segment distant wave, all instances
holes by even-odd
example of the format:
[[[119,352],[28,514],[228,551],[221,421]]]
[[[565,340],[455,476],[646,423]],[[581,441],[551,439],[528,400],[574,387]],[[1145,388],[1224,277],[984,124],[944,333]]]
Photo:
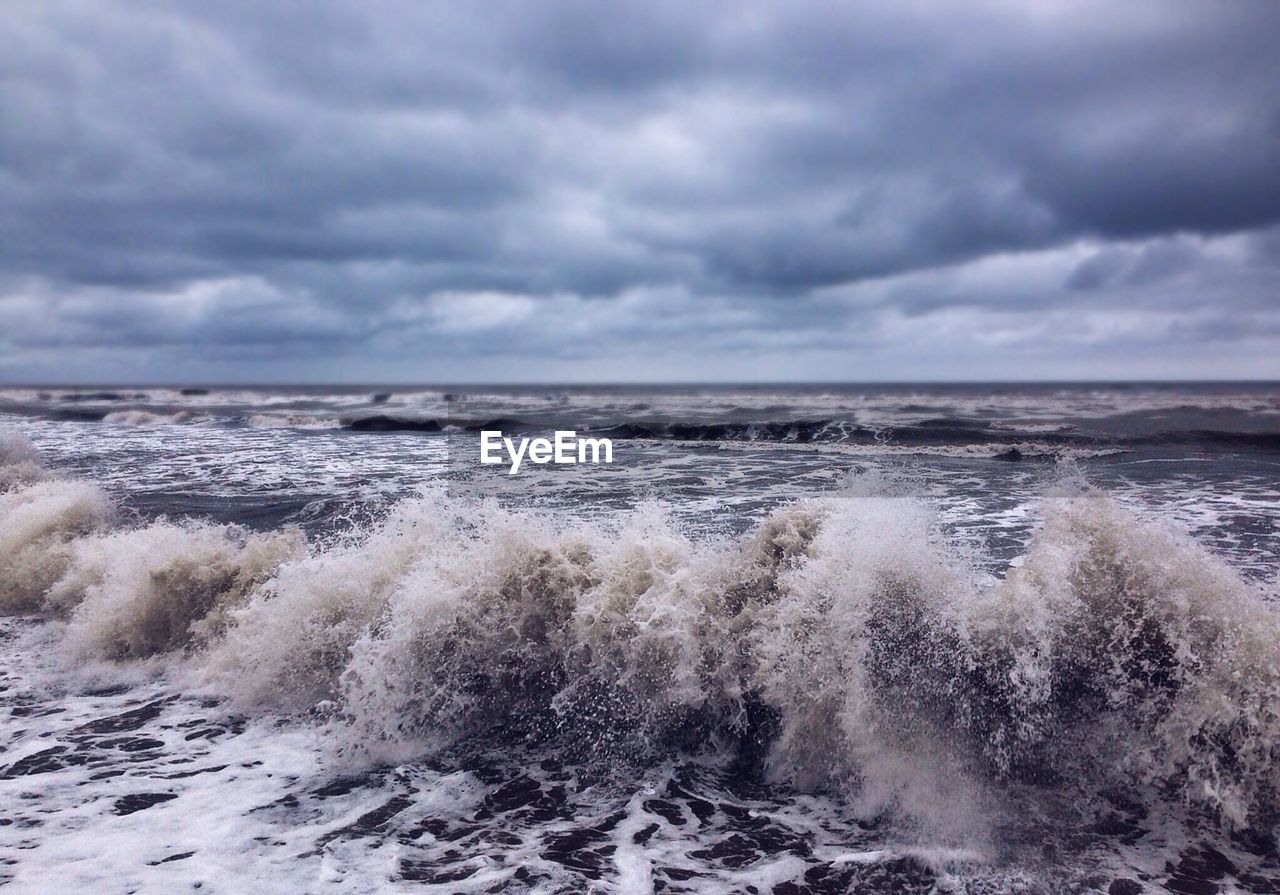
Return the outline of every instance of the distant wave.
[[[103,418],[103,422],[142,426],[184,423],[196,419],[201,415],[185,410],[165,413],[142,410],[123,410],[107,413]]]
[[[126,393],[103,391],[97,392],[76,392],[61,394],[58,399],[65,402],[116,402],[128,400],[146,400],[149,396],[143,392]]]
[[[439,422],[433,419],[413,419],[401,418],[384,415],[375,415],[355,419],[346,424],[347,428],[360,432],[385,432],[398,431],[439,432],[443,429]]]
[[[1239,432],[1204,430],[1128,436],[1083,434],[1058,426],[1021,429],[972,420],[934,419],[911,425],[871,427],[840,419],[790,420],[747,422],[670,422],[646,420],[584,426],[572,419],[535,424],[512,416],[479,421],[453,418],[422,418],[375,415],[347,420],[346,427],[359,432],[396,432],[413,431],[429,433],[494,429],[510,432],[575,428],[616,439],[643,439],[700,442],[750,442],[792,444],[832,444],[933,447],[968,445],[1001,445],[1023,451],[1026,444],[1037,444],[1036,454],[1052,453],[1053,448],[1077,448],[1105,452],[1144,445],[1199,445],[1258,450],[1280,450],[1280,432]]]
[[[243,710],[320,715],[340,747],[372,755],[419,754],[472,742],[554,743],[597,760],[651,761],[679,751],[714,749],[800,787],[847,789],[914,816],[946,811],[955,794],[1014,784],[1091,793],[1120,788],[1135,799],[1191,801],[1233,827],[1266,822],[1280,806],[1280,620],[1259,591],[1188,538],[1140,520],[1101,491],[1064,485],[1025,555],[996,582],[980,575],[972,558],[941,536],[928,502],[871,487],[855,497],[801,501],[776,511],[739,543],[690,542],[653,506],[619,523],[560,526],[543,514],[466,501],[436,491],[399,503],[386,518],[340,541],[309,542],[294,529],[263,532],[193,521],[129,522],[96,485],[50,477],[21,438],[0,441],[0,611],[39,612],[62,621],[68,655],[87,663],[151,664],[189,675],[232,698]]]
[[[307,415],[301,414],[259,413],[250,415],[247,419],[247,424],[254,428],[294,428],[323,429],[336,428],[342,425],[336,417],[330,417]]]
[[[462,395],[433,390],[376,391],[360,389],[252,388],[126,390],[0,389],[0,412],[68,422],[153,424],[189,421],[195,413],[207,424],[251,428],[342,428],[362,434],[421,433],[428,436],[493,429],[522,434],[543,434],[555,429],[574,429],[614,438],[716,444],[829,445],[1016,459],[1100,455],[1118,451],[1190,446],[1207,451],[1280,452],[1280,416],[1270,392],[1182,394],[1077,391],[1023,396],[1012,404],[993,402],[996,392],[974,387],[972,393],[940,391],[929,402],[901,401],[889,392],[815,394],[800,388],[783,402],[775,395],[726,394],[722,396],[678,392],[585,391],[553,396],[513,391]]]

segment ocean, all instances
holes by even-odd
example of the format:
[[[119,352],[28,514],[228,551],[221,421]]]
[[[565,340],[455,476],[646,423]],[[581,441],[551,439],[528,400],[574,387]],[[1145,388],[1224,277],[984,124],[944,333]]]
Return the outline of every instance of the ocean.
[[[1280,892],[1280,384],[1024,384],[1020,385],[57,387],[0,389],[0,884],[6,892],[508,892],[513,893]],[[480,431],[530,437],[565,429],[613,441],[612,464],[523,467],[517,476],[478,463]]]

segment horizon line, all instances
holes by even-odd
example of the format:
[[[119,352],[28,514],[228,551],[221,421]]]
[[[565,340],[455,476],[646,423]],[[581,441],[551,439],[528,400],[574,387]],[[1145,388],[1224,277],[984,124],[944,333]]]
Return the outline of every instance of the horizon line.
[[[535,380],[520,382],[508,380],[430,381],[324,380],[296,381],[136,381],[114,380],[67,382],[0,382],[0,389],[204,388],[208,389],[326,387],[351,388],[465,388],[488,387],[527,388],[563,387],[572,388],[591,387],[822,386],[995,386],[1003,385],[1088,386],[1110,385],[1121,386],[1147,385],[1156,386],[1197,385],[1280,385],[1279,378],[1134,379],[1110,378],[1086,379],[862,379],[686,380]]]

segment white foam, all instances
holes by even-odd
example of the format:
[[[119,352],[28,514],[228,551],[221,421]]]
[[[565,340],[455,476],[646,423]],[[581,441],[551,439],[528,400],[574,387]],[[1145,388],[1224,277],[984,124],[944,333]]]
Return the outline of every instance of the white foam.
[[[200,418],[199,415],[187,410],[166,413],[137,409],[130,409],[110,412],[103,418],[103,422],[137,426],[169,425],[189,422]]]
[[[114,512],[106,495],[95,486],[80,481],[49,480],[0,494],[0,610],[8,613],[37,611],[43,608],[46,595],[70,568],[76,540],[106,526]]]

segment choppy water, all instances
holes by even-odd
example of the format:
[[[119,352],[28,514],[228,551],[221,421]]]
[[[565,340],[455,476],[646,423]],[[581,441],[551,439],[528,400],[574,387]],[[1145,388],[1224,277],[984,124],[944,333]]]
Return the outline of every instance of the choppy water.
[[[0,391],[0,588],[3,751],[0,755],[0,875],[11,891],[96,890],[557,892],[1280,891],[1275,839],[1280,776],[1280,628],[1275,607],[1280,539],[1280,390],[1261,386],[609,389],[42,389]],[[471,457],[478,429],[528,434],[566,427],[613,437],[617,459],[609,468],[540,469],[490,488]]]

